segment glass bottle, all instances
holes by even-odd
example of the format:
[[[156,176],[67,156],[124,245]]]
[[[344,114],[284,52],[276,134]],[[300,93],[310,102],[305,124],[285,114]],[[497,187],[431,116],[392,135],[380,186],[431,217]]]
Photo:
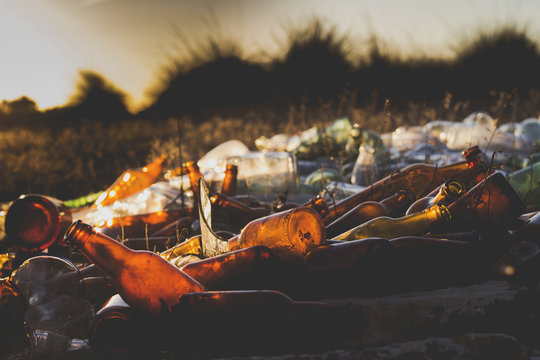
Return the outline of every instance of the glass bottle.
[[[372,219],[383,216],[392,217],[393,214],[402,212],[402,209],[408,206],[412,201],[412,195],[410,192],[403,190],[385,199],[380,202],[370,201],[363,202],[345,214],[326,226],[326,234],[328,238],[332,238],[352,228]]]
[[[463,153],[467,160],[440,167],[429,164],[416,164],[410,165],[378,181],[361,191],[342,200],[333,206],[321,212],[323,218],[325,223],[330,222],[347,212],[359,203],[370,200],[379,201],[393,194],[402,189],[406,189],[412,192],[417,200],[426,195],[438,186],[448,180],[453,179],[461,180],[466,186],[472,183],[477,183],[479,179],[484,178],[488,170],[485,161],[485,156],[476,145]]]
[[[324,226],[319,216],[314,210],[304,207],[300,207],[253,220],[244,227],[239,235],[232,238],[228,241],[228,246],[231,251],[258,245],[264,245],[271,249],[277,257],[292,263],[297,263],[303,261],[304,256],[313,249],[323,244],[326,239]]]
[[[185,163],[185,169],[190,181],[191,187],[191,189],[194,195],[194,197],[196,197],[198,193],[198,186],[199,180],[202,176],[202,175],[198,166],[196,162],[194,161],[189,161]]]
[[[44,250],[56,243],[62,243],[62,236],[73,220],[70,210],[60,200],[42,195],[32,194],[30,195],[23,195],[13,202],[8,209],[5,219],[5,229],[8,243],[22,250],[31,252]]]
[[[209,196],[209,188],[202,177],[199,182],[199,200],[198,207],[202,239],[202,249],[205,257],[209,257],[240,249],[258,245],[262,245],[271,249],[278,258],[294,263],[302,261],[304,256],[315,247],[322,245],[325,241],[325,229],[320,217],[315,210],[304,207],[296,208],[256,219],[248,223],[236,237],[225,239],[215,233],[212,227],[214,225],[212,203]]]
[[[117,200],[122,199],[134,194],[152,185],[161,174],[166,165],[166,156],[162,155],[147,165],[141,168],[127,170],[102,194],[99,197],[91,207],[100,208],[104,206],[113,204]]]
[[[221,193],[222,193],[228,196],[235,196],[237,192],[237,184],[238,166],[233,164],[226,164],[225,173],[221,189]]]
[[[182,294],[195,291],[205,291],[203,286],[161,257],[153,252],[131,250],[113,239],[96,231],[90,226],[78,221],[70,226],[65,236],[65,241],[77,249],[105,273],[110,276],[118,292],[127,303],[152,315],[157,316],[164,311],[169,310],[171,306],[175,305]]]
[[[266,278],[269,272],[277,268],[278,261],[272,251],[264,246],[254,246],[234,251],[218,256],[205,259],[187,264],[180,269],[187,274],[209,289],[215,290],[250,289],[263,289],[269,284]]]
[[[527,205],[533,205],[540,209],[540,162],[532,164],[532,165],[509,174],[507,178],[509,182],[520,197]]]
[[[457,200],[448,206],[448,210],[452,218],[451,224],[453,231],[467,230],[481,228],[487,228],[511,226],[525,210],[524,204],[506,179],[503,174],[499,172],[495,172],[476,185]]]
[[[446,222],[450,220],[450,215],[446,207],[439,205],[434,205],[420,212],[399,218],[392,218],[384,216],[373,219],[356,227],[333,238],[333,240],[342,240],[347,241],[375,237],[390,239],[408,235],[421,235],[429,231],[432,226],[439,222]]]
[[[234,229],[238,231],[243,228],[246,224],[255,219],[265,216],[269,214],[269,210],[264,207],[250,207],[245,204],[230,197],[222,193],[216,193],[210,197],[210,201],[212,204],[214,209],[218,212],[218,216],[225,217],[225,222],[233,226]]]
[[[458,180],[449,180],[442,185],[434,196],[427,196],[417,200],[406,210],[406,215],[409,215],[419,211],[423,210],[432,205],[439,204],[447,206],[448,205],[456,200],[465,193],[466,189],[462,182]]]
[[[202,244],[202,235],[198,235],[192,237],[177,245],[160,253],[160,256],[169,261],[180,256],[195,255],[199,257],[203,257]]]
[[[155,326],[155,320],[147,314],[142,311],[127,304],[120,295],[116,294],[111,297],[97,312],[91,324],[88,338],[93,352],[101,359],[132,359],[141,358],[152,359],[158,357],[158,348],[159,340]]]

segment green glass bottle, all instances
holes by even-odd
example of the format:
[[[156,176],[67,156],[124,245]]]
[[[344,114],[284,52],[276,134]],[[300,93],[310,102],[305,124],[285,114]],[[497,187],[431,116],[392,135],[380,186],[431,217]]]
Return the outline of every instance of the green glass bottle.
[[[333,238],[333,240],[342,240],[347,241],[375,237],[387,239],[391,239],[403,236],[411,235],[422,235],[429,231],[432,225],[442,221],[447,223],[450,219],[450,215],[446,207],[442,205],[434,205],[420,212],[399,218],[392,218],[384,216],[373,219]]]
[[[540,207],[540,161],[527,167],[509,174],[507,178],[509,182],[520,197],[524,201],[526,205],[530,205]]]

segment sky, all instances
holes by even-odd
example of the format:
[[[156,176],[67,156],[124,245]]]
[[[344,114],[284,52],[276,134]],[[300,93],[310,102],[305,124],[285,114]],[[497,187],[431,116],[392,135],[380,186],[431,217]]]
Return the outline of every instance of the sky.
[[[211,32],[238,40],[248,54],[262,51],[277,52],[285,38],[286,29],[304,24],[313,17],[317,17],[336,27],[339,34],[345,35],[356,45],[362,45],[371,34],[375,34],[393,47],[405,52],[422,51],[429,54],[448,56],[450,47],[458,37],[482,27],[510,22],[527,24],[530,34],[540,35],[540,0],[534,0],[333,0],[0,0],[0,100],[12,100],[24,95],[34,99],[41,109],[64,105],[74,92],[79,70],[91,70],[101,74],[129,96],[131,109],[135,110],[148,103],[147,93],[158,80],[180,43],[178,33],[195,42]]]

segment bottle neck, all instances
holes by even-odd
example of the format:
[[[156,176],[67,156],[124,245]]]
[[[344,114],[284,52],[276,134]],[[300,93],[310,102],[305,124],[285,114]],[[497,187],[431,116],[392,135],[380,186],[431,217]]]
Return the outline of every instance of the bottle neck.
[[[89,225],[84,224],[79,220],[73,223],[67,231],[65,237],[65,241],[79,251],[104,272],[109,275],[114,274],[119,268],[123,267],[124,262],[132,255],[134,251],[109,237],[96,231]]]

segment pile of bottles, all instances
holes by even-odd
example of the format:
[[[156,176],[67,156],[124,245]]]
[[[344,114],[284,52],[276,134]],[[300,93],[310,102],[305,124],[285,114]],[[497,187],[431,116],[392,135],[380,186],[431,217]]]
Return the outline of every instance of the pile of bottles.
[[[0,346],[27,350],[35,358],[70,358],[85,355],[98,358],[183,357],[235,356],[323,350],[345,346],[360,318],[324,300],[350,296],[377,296],[408,291],[463,285],[494,279],[533,284],[540,280],[540,189],[540,163],[534,159],[540,139],[540,119],[500,126],[486,113],[474,113],[459,123],[435,121],[381,135],[340,118],[327,127],[313,128],[292,137],[284,134],[257,139],[255,152],[236,139],[222,144],[197,161],[189,161],[178,167],[168,167],[165,155],[140,168],[127,170],[106,190],[64,202],[46,195],[25,194],[2,208],[0,314],[3,324]]]

